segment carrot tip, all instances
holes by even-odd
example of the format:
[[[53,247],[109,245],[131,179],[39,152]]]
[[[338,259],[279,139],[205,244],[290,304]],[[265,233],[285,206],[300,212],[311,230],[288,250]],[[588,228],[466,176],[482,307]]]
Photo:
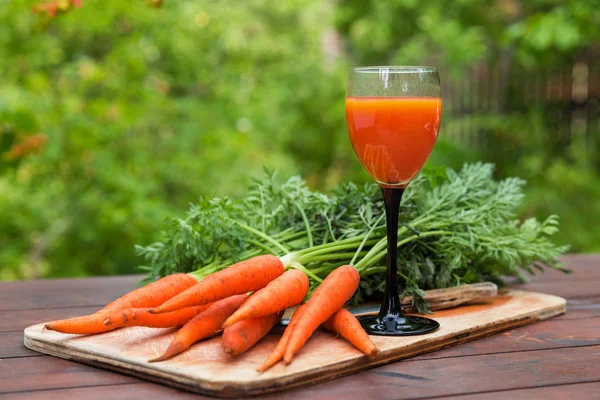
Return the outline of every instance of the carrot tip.
[[[184,345],[180,342],[174,342],[168,347],[164,354],[156,358],[147,361],[150,362],[157,362],[166,360],[171,358],[185,350],[185,349]]]
[[[148,360],[149,363],[158,362],[166,360],[172,357],[173,355],[168,352],[168,349],[167,352],[166,352],[160,356],[153,359]]]
[[[279,358],[276,360],[270,358],[266,360],[265,361],[262,366],[257,369],[257,373],[258,372],[262,373],[269,369],[276,364],[282,359],[280,358]]]
[[[264,364],[256,370],[257,372],[262,373],[264,372],[273,366],[275,364],[270,365],[266,364]]]
[[[232,325],[233,325],[232,323],[228,323],[229,319],[225,321],[222,326],[222,329],[225,329],[231,326]]]

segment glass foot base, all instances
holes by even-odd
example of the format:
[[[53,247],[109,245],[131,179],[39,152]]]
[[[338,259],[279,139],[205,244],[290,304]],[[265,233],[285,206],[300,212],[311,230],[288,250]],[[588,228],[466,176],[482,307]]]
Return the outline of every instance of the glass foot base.
[[[440,326],[438,322],[430,319],[416,316],[388,316],[384,317],[376,316],[358,317],[358,319],[361,325],[369,335],[388,336],[407,336],[427,334],[437,330]]]

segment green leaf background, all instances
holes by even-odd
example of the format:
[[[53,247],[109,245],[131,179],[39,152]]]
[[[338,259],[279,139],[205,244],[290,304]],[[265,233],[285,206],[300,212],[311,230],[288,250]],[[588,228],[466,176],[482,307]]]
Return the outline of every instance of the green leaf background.
[[[31,12],[33,0],[0,1],[0,280],[132,273],[140,261],[132,245],[159,240],[167,216],[178,213],[201,196],[240,194],[252,178],[261,175],[264,165],[283,176],[302,175],[311,187],[326,190],[343,181],[370,181],[354,157],[346,135],[343,101],[347,68],[353,65],[433,63],[444,71],[442,79],[467,79],[474,64],[495,62],[508,48],[513,52],[512,63],[533,73],[570,64],[577,53],[599,44],[600,10],[596,1],[500,1],[462,0],[457,2],[400,0],[349,0],[334,2],[317,0],[165,1],[162,8],[149,7],[145,1],[85,0],[82,6],[51,20]],[[561,231],[556,237],[559,244],[571,243],[574,251],[600,251],[600,228],[589,222],[600,220],[599,178],[598,142],[575,143],[565,148],[552,145],[553,127],[544,110],[531,109],[527,114],[514,116],[481,116],[480,125],[493,132],[508,132],[502,139],[519,145],[519,154],[505,159],[476,146],[468,147],[443,139],[444,129],[460,119],[446,112],[440,139],[430,163],[458,168],[465,161],[483,160],[498,163],[497,177],[520,175],[529,181],[521,217],[561,215]],[[10,161],[4,156],[12,146],[39,132],[48,138],[43,150]],[[508,102],[521,99],[524,93],[510,92]],[[536,123],[540,134],[530,134],[532,123]]]

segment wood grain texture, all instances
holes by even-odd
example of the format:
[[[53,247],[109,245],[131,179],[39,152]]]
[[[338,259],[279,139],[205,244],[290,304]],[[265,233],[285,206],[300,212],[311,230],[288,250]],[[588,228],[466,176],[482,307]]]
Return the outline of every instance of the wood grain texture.
[[[89,366],[47,356],[34,357],[35,362],[30,362],[30,358],[13,358],[0,360],[0,374],[1,380],[0,393],[14,393],[35,390],[51,389],[72,386],[84,386],[96,384],[117,384],[137,381],[136,379],[126,375],[114,374],[108,371],[99,370]]]
[[[2,395],[0,393],[0,400],[54,400],[77,399],[95,400],[120,399],[138,400],[140,399],[163,400],[161,399],[170,400],[174,399],[181,400],[214,400],[214,398],[186,392],[172,388],[155,384],[144,382],[134,382],[132,383],[124,383],[116,385],[103,385],[57,389],[32,391],[13,393]]]
[[[582,299],[572,299],[568,300],[568,307],[569,313],[568,313],[560,318],[567,319],[576,319],[587,318],[593,316],[600,315],[600,296],[598,297],[593,297]],[[598,290],[600,291],[600,286]]]
[[[18,331],[19,332],[4,332],[0,333],[0,360],[8,358],[21,357],[30,357],[41,356],[41,354],[37,352],[27,349],[23,344],[23,337],[22,332]]]
[[[474,341],[467,346],[457,346],[415,357],[410,360],[420,360],[455,357],[463,357],[477,355],[532,351],[547,349],[554,349],[600,345],[600,316],[592,317],[587,321],[569,322],[562,316],[531,325],[524,326],[491,336],[483,340]]]
[[[597,387],[600,376],[600,345],[582,348],[546,350],[430,360],[407,361],[390,364],[355,375],[296,392],[284,393],[285,400],[323,400],[359,398],[364,399],[376,398],[377,400],[430,399],[455,395],[504,391],[502,399],[513,399],[513,391],[545,386],[554,386],[593,382]],[[566,399],[571,400],[588,399],[588,396]]]
[[[140,275],[123,276],[76,279],[39,280],[18,282],[0,282],[0,311],[11,310],[26,310],[44,308],[56,308],[92,306],[100,308],[135,288],[142,278],[141,274]],[[98,290],[101,286],[102,290]]]
[[[494,392],[445,397],[444,400],[504,400],[508,399],[515,400],[530,400],[534,399],[553,400],[559,400],[572,399],[577,400],[581,399],[592,400],[600,400],[600,383],[596,382],[588,382],[586,383],[579,383],[535,388],[531,388],[518,390],[506,390]]]
[[[289,366],[277,365],[265,373],[259,374],[255,370],[275,346],[279,335],[270,334],[254,348],[237,359],[232,359],[222,351],[219,338],[201,342],[185,353],[166,362],[150,364],[145,360],[155,357],[165,349],[173,335],[173,330],[157,330],[135,327],[93,336],[73,336],[52,332],[41,333],[42,323],[25,330],[25,343],[29,348],[49,354],[97,365],[188,390],[223,397],[263,394],[329,380],[401,359],[466,342],[501,331],[552,317],[565,311],[565,300],[555,296],[515,291],[489,301],[471,306],[437,312],[430,316],[441,323],[441,329],[429,335],[403,338],[383,337],[372,337],[382,352],[374,362],[361,354],[346,342],[327,332],[317,331]]]
[[[600,257],[596,254],[569,254],[561,257],[561,261],[564,263],[565,267],[572,269],[572,274],[566,275],[559,271],[551,269],[546,269],[544,273],[536,274],[533,279],[536,281],[550,282],[552,281],[565,282],[565,280],[570,282],[593,279],[600,279]]]
[[[580,299],[598,296],[598,289],[600,286],[600,278],[578,280],[576,283],[571,283],[567,281],[555,281],[547,282],[541,281],[539,282],[535,281],[525,284],[520,284],[510,285],[511,289],[522,290],[526,290],[544,293],[550,293],[568,299]]]
[[[74,388],[56,389],[49,391],[36,391],[13,393],[4,395],[0,394],[0,400],[53,400],[76,399],[96,400],[117,399],[188,400],[210,400],[215,398],[185,392],[175,389],[150,383],[126,383],[117,385],[105,385]],[[535,399],[554,400],[577,399],[596,400],[600,399],[599,382],[587,382],[534,388],[512,389],[490,392],[452,396],[443,396],[444,400],[505,400],[509,398],[513,400],[528,400]],[[305,392],[277,394],[266,397],[266,399],[273,400],[319,399],[330,400],[339,398],[350,399],[362,399],[377,398],[386,399],[395,397],[387,396],[385,392],[380,396],[375,397],[373,384],[368,386],[353,387],[354,391],[344,397],[339,396],[336,391],[323,390],[319,387],[312,388]],[[394,393],[401,389],[398,384],[386,384]],[[408,384],[404,390],[409,389]],[[366,393],[372,393],[371,397]],[[310,390],[310,395],[306,394]]]

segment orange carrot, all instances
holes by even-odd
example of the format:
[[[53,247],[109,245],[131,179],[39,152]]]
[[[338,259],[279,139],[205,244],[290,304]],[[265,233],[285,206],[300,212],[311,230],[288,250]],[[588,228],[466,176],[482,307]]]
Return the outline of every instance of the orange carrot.
[[[222,327],[228,328],[237,322],[242,320],[266,316],[286,309],[302,302],[308,292],[309,286],[309,281],[307,276],[304,272],[297,270],[290,270],[272,281],[265,287],[252,294],[232,316],[227,319]]]
[[[173,340],[163,355],[148,361],[153,362],[166,360],[184,351],[196,342],[202,339],[216,335],[221,329],[223,323],[243,302],[247,296],[245,294],[234,296],[218,301],[213,304],[206,310],[197,315],[183,326],[176,334]]]
[[[46,324],[43,329],[51,330],[63,333],[76,334],[94,334],[107,332],[116,329],[117,327],[104,325],[104,320],[106,313],[102,311],[99,311],[93,314],[62,320],[53,321]]]
[[[259,372],[263,372],[265,371],[283,359],[286,348],[293,329],[296,323],[300,318],[301,313],[302,313],[305,306],[301,304],[301,306],[297,308],[293,315],[293,316],[284,332],[275,349],[264,362],[261,367],[256,370]]]
[[[187,289],[194,286],[198,281],[190,275],[182,273],[167,276],[140,288],[134,290],[128,293],[105,306],[101,311],[130,308],[149,308],[158,306]]]
[[[196,280],[191,276],[187,274],[175,274],[166,277],[130,292],[110,303],[102,309],[90,315],[69,319],[53,321],[46,324],[44,328],[64,333],[77,334],[89,334],[106,332],[115,329],[115,327],[104,325],[104,320],[108,312],[116,310],[121,310],[129,308],[149,308],[157,306],[196,284]]]
[[[336,332],[346,339],[358,349],[372,358],[375,358],[378,353],[378,349],[360,324],[356,317],[346,309],[342,308],[334,314],[326,321],[322,325],[327,329]]]
[[[281,318],[283,314],[283,311],[261,317],[242,320],[223,330],[223,340],[222,340],[224,351],[232,356],[236,356],[244,352],[250,348],[266,335]]]
[[[150,312],[157,313],[172,311],[186,307],[206,304],[235,295],[242,294],[263,288],[271,281],[281,275],[284,270],[283,264],[277,257],[270,255],[262,255],[235,264],[223,270],[208,276],[193,286]]]
[[[164,328],[184,325],[191,319],[201,312],[211,306],[209,305],[189,307],[171,312],[158,314],[151,314],[148,309],[138,308],[134,308],[122,310],[117,310],[112,312],[108,312],[104,321],[104,325],[108,326],[117,327],[142,326],[156,328]]]
[[[290,363],[294,355],[305,343],[316,329],[342,307],[346,301],[350,299],[358,287],[360,279],[358,271],[352,266],[346,265],[338,268],[331,272],[321,284],[314,292],[310,299],[305,305],[305,309],[301,315],[292,332],[284,354],[284,360],[286,364]]]

